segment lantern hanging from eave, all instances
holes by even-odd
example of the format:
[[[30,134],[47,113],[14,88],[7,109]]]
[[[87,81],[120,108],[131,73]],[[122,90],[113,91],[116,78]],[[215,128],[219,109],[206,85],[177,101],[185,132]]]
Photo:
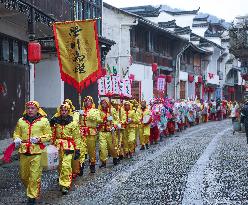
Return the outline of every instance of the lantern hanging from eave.
[[[228,93],[232,94],[232,93],[236,92],[235,91],[234,87],[230,86],[228,88]]]
[[[153,63],[152,66],[152,71],[155,72],[158,70],[158,67],[157,63]]]
[[[198,79],[198,83],[202,83],[203,81],[202,75],[201,77],[199,74]]]
[[[242,78],[246,81],[248,81],[248,74],[244,74],[243,76],[242,74]]]
[[[214,92],[214,88],[213,87],[209,87],[208,90],[209,93],[213,93]]]
[[[166,75],[166,81],[167,83],[171,83],[172,81],[172,75]]]
[[[41,59],[41,47],[40,43],[32,41],[28,43],[28,60],[30,63],[34,63],[34,64],[39,62]]]
[[[188,80],[191,84],[194,80],[194,75],[190,74],[188,76]]]

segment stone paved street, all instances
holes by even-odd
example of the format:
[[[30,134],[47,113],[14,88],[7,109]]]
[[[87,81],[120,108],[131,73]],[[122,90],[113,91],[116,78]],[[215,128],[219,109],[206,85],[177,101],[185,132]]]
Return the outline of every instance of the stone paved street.
[[[248,204],[248,147],[244,133],[238,133],[232,134],[232,127],[230,119],[220,122],[211,122],[207,124],[203,124],[188,129],[179,134],[179,137],[173,137],[167,138],[158,145],[151,146],[151,149],[144,151],[137,150],[137,152],[132,160],[124,160],[115,168],[110,162],[107,168],[103,170],[97,169],[96,175],[90,175],[88,169],[83,177],[77,178],[70,193],[66,196],[62,196],[57,185],[57,176],[56,172],[44,172],[42,184],[42,195],[38,204],[128,204],[194,204],[199,205],[204,204]],[[18,160],[10,164],[0,166],[0,204],[26,204],[25,191],[19,179],[18,172]]]

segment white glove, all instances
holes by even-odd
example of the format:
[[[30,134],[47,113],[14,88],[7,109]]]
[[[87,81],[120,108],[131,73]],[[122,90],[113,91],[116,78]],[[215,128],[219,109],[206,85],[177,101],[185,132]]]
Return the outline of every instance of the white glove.
[[[113,121],[113,117],[111,116],[110,116],[106,119],[109,121]]]
[[[30,141],[32,144],[36,144],[41,140],[37,137],[32,137],[31,136]]]
[[[116,131],[115,130],[115,128],[113,127],[109,130],[112,132]]]
[[[132,119],[130,118],[128,118],[128,123],[131,123],[132,121]]]
[[[84,115],[84,110],[79,110],[79,114],[82,115]]]
[[[14,140],[15,146],[15,147],[19,147],[21,145],[21,141],[23,141],[19,138],[17,138]]]
[[[121,124],[117,124],[117,128],[120,129],[122,128]]]

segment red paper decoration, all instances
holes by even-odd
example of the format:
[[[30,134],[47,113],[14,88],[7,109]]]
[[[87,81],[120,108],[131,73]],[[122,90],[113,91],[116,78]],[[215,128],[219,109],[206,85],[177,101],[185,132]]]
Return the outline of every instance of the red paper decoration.
[[[157,63],[153,63],[152,66],[152,71],[155,72],[157,71],[158,67]]]
[[[191,84],[194,80],[194,75],[190,74],[188,76],[188,80]]]
[[[198,83],[202,83],[203,81],[203,80],[202,76],[198,76]]]
[[[166,75],[166,81],[167,83],[171,83],[172,81],[172,75]]]

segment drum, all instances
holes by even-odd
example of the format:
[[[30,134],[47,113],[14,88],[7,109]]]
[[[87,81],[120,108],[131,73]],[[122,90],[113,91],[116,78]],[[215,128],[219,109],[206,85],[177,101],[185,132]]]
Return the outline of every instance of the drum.
[[[150,117],[152,116],[149,115],[145,115],[143,118],[143,123],[145,124],[149,122],[150,121]]]

